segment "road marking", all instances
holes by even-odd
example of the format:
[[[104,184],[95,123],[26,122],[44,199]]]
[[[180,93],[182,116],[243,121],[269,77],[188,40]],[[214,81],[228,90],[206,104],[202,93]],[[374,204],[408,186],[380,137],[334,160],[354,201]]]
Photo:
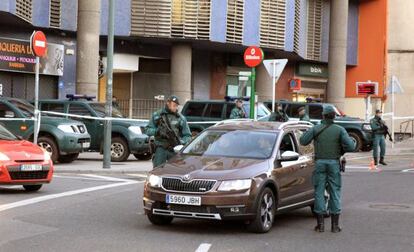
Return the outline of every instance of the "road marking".
[[[404,169],[406,170],[402,170],[401,172],[406,173],[414,173],[414,169]]]
[[[120,182],[129,182],[134,181],[136,180],[124,179],[118,178],[105,176],[92,174],[80,174],[83,176],[89,177],[97,179],[100,179],[105,181]]]
[[[211,244],[207,243],[204,243],[200,244],[200,245],[195,252],[208,252],[211,246]]]
[[[86,193],[96,191],[112,188],[129,185],[141,183],[143,183],[143,181],[134,181],[130,180],[125,182],[98,186],[75,190],[54,194],[37,197],[12,203],[0,205],[0,212],[8,210],[15,208],[34,204],[46,201],[63,197],[71,196]]]
[[[145,174],[126,174],[126,175],[134,177],[146,178],[149,176]]]

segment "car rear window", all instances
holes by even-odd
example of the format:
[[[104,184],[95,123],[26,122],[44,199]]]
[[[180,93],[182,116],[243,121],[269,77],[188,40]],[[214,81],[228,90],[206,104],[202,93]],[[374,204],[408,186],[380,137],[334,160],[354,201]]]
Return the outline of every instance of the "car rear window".
[[[215,118],[220,118],[222,117],[222,113],[224,104],[216,103],[212,103],[207,105],[206,111],[204,116],[206,117]]]
[[[71,104],[69,108],[69,114],[81,115],[86,116],[90,116],[91,114],[90,112],[85,106],[76,104]]]
[[[41,110],[55,112],[64,113],[64,104],[54,103],[42,103],[41,106]]]
[[[186,111],[184,111],[184,115],[187,116],[192,116],[197,117],[195,116],[201,117],[203,113],[205,105],[204,103],[197,103],[191,102],[193,103],[189,103],[186,109]]]

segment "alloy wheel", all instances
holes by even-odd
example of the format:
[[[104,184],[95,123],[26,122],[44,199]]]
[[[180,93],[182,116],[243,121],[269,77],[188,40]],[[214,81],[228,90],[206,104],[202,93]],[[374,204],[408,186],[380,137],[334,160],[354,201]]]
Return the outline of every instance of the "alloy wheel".
[[[271,226],[273,222],[274,215],[273,211],[274,201],[272,197],[267,193],[263,196],[263,197],[261,205],[261,218],[262,224],[265,229],[269,229]]]
[[[111,146],[111,156],[115,158],[119,158],[120,157],[124,154],[125,150],[123,145],[119,143],[113,143]]]

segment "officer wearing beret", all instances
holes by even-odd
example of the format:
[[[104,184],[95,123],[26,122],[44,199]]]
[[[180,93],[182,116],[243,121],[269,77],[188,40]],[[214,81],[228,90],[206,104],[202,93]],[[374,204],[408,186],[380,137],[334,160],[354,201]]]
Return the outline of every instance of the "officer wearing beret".
[[[378,147],[380,147],[380,159],[379,163],[383,165],[387,165],[384,160],[386,150],[385,135],[387,131],[387,127],[385,123],[381,118],[382,114],[382,110],[376,110],[376,114],[374,118],[370,120],[370,124],[373,132],[373,156],[375,164],[376,165],[378,165]]]
[[[235,104],[237,105],[231,110],[230,119],[237,119],[246,118],[246,115],[243,109],[243,101],[240,99],[236,99]]]
[[[310,122],[310,119],[306,112],[306,111],[305,107],[301,107],[298,109],[298,113],[300,121],[305,121]]]
[[[175,155],[174,147],[178,145],[186,145],[191,139],[191,132],[185,117],[180,113],[178,111],[179,99],[175,96],[170,96],[167,100],[166,104],[164,108],[153,113],[148,125],[145,130],[145,133],[149,136],[154,136],[155,144],[155,153],[153,157],[153,168],[157,167],[163,164],[168,160]]]
[[[325,197],[324,193],[326,188],[330,196],[329,205],[329,210],[331,214],[331,231],[335,233],[342,231],[339,225],[339,216],[341,212],[341,185],[340,162],[340,157],[346,152],[354,151],[355,145],[344,128],[333,123],[336,115],[333,107],[324,107],[323,114],[324,118],[320,124],[313,127],[303,134],[299,141],[303,145],[308,145],[314,140],[316,165],[312,177],[315,193],[314,211],[317,217],[317,225],[315,231],[320,232],[324,232],[324,216],[326,213]]]

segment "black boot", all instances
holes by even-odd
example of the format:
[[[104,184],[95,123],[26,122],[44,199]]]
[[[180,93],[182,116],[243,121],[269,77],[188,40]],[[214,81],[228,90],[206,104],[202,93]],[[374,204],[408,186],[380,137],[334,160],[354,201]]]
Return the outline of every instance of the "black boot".
[[[378,164],[378,159],[376,158],[374,158],[374,165],[377,166]]]
[[[381,157],[379,163],[385,166],[388,164],[384,162],[384,157]]]
[[[341,232],[342,228],[339,225],[339,214],[331,214],[331,230],[334,234],[335,233]]]
[[[317,232],[324,232],[324,215],[322,214],[317,214],[317,224],[314,229]]]

